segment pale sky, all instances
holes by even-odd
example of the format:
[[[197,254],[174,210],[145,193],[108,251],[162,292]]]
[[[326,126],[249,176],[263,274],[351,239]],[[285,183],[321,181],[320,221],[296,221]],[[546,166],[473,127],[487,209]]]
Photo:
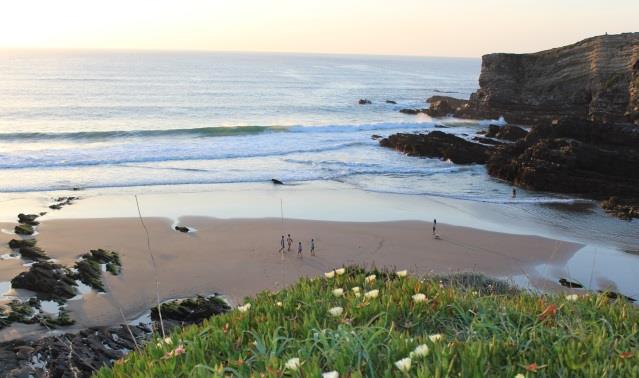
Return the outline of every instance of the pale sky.
[[[2,0],[0,4],[0,48],[83,48],[291,52],[387,54],[439,56],[477,56],[492,52],[530,52],[560,46],[599,34],[639,31],[639,0],[353,0],[38,0]]]

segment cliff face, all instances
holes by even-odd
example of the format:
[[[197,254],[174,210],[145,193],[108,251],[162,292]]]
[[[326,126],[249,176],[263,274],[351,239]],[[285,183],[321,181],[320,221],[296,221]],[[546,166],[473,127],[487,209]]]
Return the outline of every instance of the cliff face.
[[[624,33],[626,34],[598,36],[567,46],[530,54],[513,54],[497,53],[483,56],[481,74],[479,79],[480,89],[472,95],[467,105],[456,112],[458,116],[490,118],[502,116],[509,122],[528,124],[536,124],[560,117],[572,117],[607,123],[634,122],[639,124],[639,33]]]

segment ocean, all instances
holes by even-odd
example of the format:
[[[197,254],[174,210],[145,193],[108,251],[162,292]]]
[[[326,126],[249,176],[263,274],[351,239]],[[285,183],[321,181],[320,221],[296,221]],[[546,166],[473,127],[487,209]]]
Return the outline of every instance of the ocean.
[[[472,135],[488,123],[453,120],[433,120],[424,115],[415,116],[398,113],[401,108],[423,108],[427,97],[438,94],[467,98],[477,87],[480,59],[278,54],[63,51],[6,51],[0,54],[0,192],[25,192],[112,187],[247,182],[263,182],[275,178],[288,182],[335,180],[366,190],[395,193],[437,195],[481,201],[510,201],[510,187],[487,176],[482,166],[459,166],[435,159],[415,159],[380,147],[370,135],[425,131],[442,124],[458,135]],[[515,201],[561,201],[558,197],[524,192]],[[358,105],[360,97],[372,100],[372,105]]]

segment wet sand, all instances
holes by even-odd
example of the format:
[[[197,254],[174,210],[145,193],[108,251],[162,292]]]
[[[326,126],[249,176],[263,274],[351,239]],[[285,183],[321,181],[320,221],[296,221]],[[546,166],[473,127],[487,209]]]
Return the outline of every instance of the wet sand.
[[[433,239],[430,222],[415,221],[373,222],[344,222],[267,219],[220,219],[201,217],[183,217],[179,223],[197,229],[194,233],[181,233],[172,229],[173,220],[163,218],[144,218],[149,234],[151,250],[155,259],[162,300],[218,292],[236,304],[262,290],[277,290],[292,283],[301,276],[317,276],[336,267],[352,264],[390,268],[405,269],[417,274],[474,271],[502,277],[528,274],[539,264],[563,265],[580,248],[580,244],[532,236],[512,235],[442,224],[437,225],[441,239]],[[156,280],[144,228],[138,218],[44,220],[38,228],[38,244],[60,263],[71,266],[79,255],[96,248],[113,249],[122,255],[123,272],[119,277],[104,273],[108,294],[86,294],[84,300],[70,301],[68,307],[79,327],[122,323],[120,307],[128,320],[137,317],[155,303]],[[21,260],[1,260],[0,265],[0,282],[7,281],[26,268]],[[289,233],[295,241],[291,252],[279,253],[280,235]],[[0,233],[0,253],[7,253],[6,242],[15,236]],[[309,256],[309,244],[312,237],[316,240],[316,257]],[[296,257],[298,240],[303,244],[303,258]],[[11,230],[14,224],[0,224],[0,228]],[[5,334],[0,339],[15,338],[17,333]]]

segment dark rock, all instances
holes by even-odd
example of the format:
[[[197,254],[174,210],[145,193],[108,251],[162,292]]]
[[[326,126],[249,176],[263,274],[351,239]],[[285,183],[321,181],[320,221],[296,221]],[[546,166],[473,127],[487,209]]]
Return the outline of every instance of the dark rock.
[[[12,239],[9,243],[9,247],[13,249],[19,249],[23,247],[32,247],[36,245],[36,239]]]
[[[605,206],[613,210],[618,203],[627,204],[636,203],[639,196],[639,128],[614,125],[604,125],[573,119],[562,119],[549,124],[533,127],[526,138],[511,144],[499,146],[492,152],[487,164],[488,174],[511,182],[516,185],[535,190],[572,194],[600,200],[615,196],[620,199],[606,202]],[[637,213],[633,205],[627,205],[627,209],[621,211],[634,217]]]
[[[59,197],[55,199],[53,204],[49,205],[49,208],[55,210],[60,210],[62,207],[73,204],[74,201],[79,199],[79,197],[70,196],[68,197]]]
[[[27,224],[21,224],[16,226],[15,225],[14,231],[16,234],[21,235],[31,235],[35,232],[32,226]]]
[[[50,257],[46,255],[46,252],[37,246],[30,246],[26,245],[19,248],[19,252],[22,257],[31,260],[35,261],[39,261],[50,260]]]
[[[435,124],[435,126],[433,127],[438,128],[447,128],[449,127],[441,124]]]
[[[570,281],[564,278],[560,278],[562,279],[559,279],[559,282],[562,286],[570,288],[583,288],[583,285],[580,284],[576,282]]]
[[[392,100],[386,100],[385,102],[389,104],[397,104],[397,102]]]
[[[411,115],[416,115],[420,113],[423,113],[427,110],[423,109],[416,109],[408,108],[404,108],[399,110],[400,113]]]
[[[601,293],[607,296],[608,298],[613,299],[623,299],[631,302],[635,302],[637,300],[631,297],[627,296],[626,296],[620,293],[612,291],[601,291],[600,289],[599,293]]]
[[[32,265],[27,272],[23,272],[11,280],[12,288],[31,290],[35,292],[42,298],[57,300],[65,300],[71,298],[76,295],[76,284],[71,273],[68,269],[61,265],[48,262],[37,262]]]
[[[432,96],[427,101],[430,105],[429,109],[425,109],[425,112],[432,117],[444,117],[458,114],[468,108],[468,101],[454,98],[446,96]]]
[[[182,226],[175,226],[175,230],[183,233],[188,233],[190,231],[188,227]]]
[[[524,138],[528,135],[527,131],[519,127],[511,125],[500,126],[496,125],[489,125],[488,131],[484,136],[488,137],[506,140],[515,141]]]
[[[601,206],[605,211],[614,215],[622,219],[629,220],[635,218],[639,218],[639,199],[620,199],[617,197],[613,196],[601,202]]]
[[[373,134],[371,137],[371,139],[376,140],[381,139],[382,137],[382,136],[377,134]]]
[[[161,304],[161,309],[163,321],[177,321],[180,325],[195,324],[200,323],[214,315],[222,314],[230,310],[230,308],[225,300],[217,295],[207,297],[199,296],[194,298],[169,301]],[[151,308],[151,318],[157,322],[159,319],[157,307]]]
[[[35,220],[40,216],[36,214],[25,214],[21,213],[19,214],[18,215],[18,222],[21,224],[27,224],[32,226],[36,226],[40,224]]]
[[[366,99],[360,99],[358,103],[360,104],[358,105],[365,105],[373,103],[370,100]]]
[[[494,119],[502,116],[510,123],[534,125],[546,122],[558,117],[572,117],[604,123],[633,123],[639,126],[639,71],[636,50],[639,45],[639,33],[625,33],[616,35],[606,35],[589,38],[571,45],[529,54],[510,54],[504,53],[483,55],[479,82],[480,89],[471,95],[465,106],[457,106],[449,100],[439,103],[440,96],[431,97],[430,115],[441,116],[453,113],[456,117],[479,119]]]
[[[273,184],[278,185],[283,185],[285,184],[281,181],[277,179],[272,178],[274,179],[271,180]]]
[[[412,156],[422,156],[426,157],[447,159],[457,164],[485,163],[488,157],[488,147],[480,144],[470,142],[456,136],[439,131],[433,131],[427,134],[407,134],[401,133],[392,135],[379,141],[381,146],[392,148]]]
[[[121,262],[117,252],[100,249],[92,250],[88,253],[81,256],[79,261],[75,265],[77,272],[75,277],[85,284],[99,291],[104,292],[105,290],[102,278],[102,269],[101,264],[106,264],[106,270],[113,275],[118,275],[121,270]]]

